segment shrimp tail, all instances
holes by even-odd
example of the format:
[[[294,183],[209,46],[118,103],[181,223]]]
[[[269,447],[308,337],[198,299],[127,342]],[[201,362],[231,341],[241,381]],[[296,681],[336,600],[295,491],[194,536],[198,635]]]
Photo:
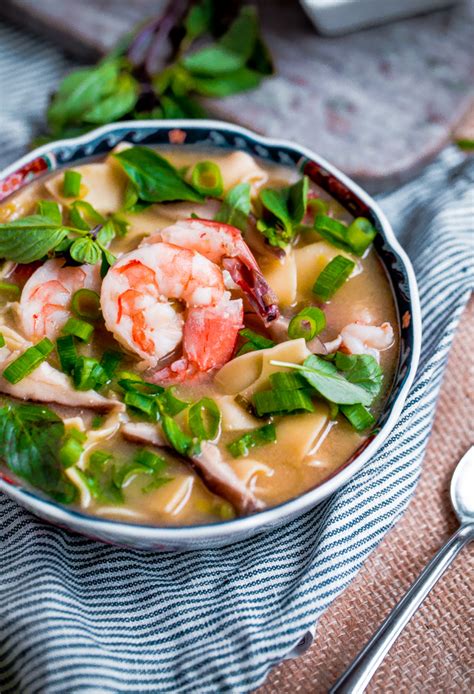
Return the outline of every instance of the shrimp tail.
[[[256,268],[247,264],[241,258],[225,258],[223,261],[223,266],[229,273],[232,279],[239,287],[245,295],[251,305],[262,319],[266,326],[278,318],[280,314],[276,295],[266,281],[260,271]]]

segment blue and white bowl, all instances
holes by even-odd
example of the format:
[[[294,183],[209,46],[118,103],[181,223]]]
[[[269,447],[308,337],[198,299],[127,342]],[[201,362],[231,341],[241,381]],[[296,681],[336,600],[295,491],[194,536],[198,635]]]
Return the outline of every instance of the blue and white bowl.
[[[169,527],[134,524],[94,517],[58,504],[36,491],[27,488],[0,473],[0,490],[38,516],[63,527],[102,541],[140,549],[167,551],[181,551],[222,546],[239,541],[281,525],[309,510],[345,484],[380,449],[399,417],[418,365],[421,340],[421,321],[418,291],[411,263],[398,242],[389,223],[375,201],[355,183],[322,158],[305,148],[283,140],[269,139],[243,128],[223,122],[208,120],[148,120],[123,122],[102,127],[79,137],[62,140],[40,147],[13,164],[0,174],[0,201],[39,176],[64,167],[79,163],[86,159],[105,155],[122,140],[151,146],[163,145],[215,147],[225,150],[239,149],[269,161],[296,168],[307,175],[354,215],[368,217],[379,232],[375,241],[376,249],[391,279],[399,315],[401,335],[399,362],[392,390],[378,422],[378,429],[348,461],[317,487],[291,500],[252,516],[208,525]]]

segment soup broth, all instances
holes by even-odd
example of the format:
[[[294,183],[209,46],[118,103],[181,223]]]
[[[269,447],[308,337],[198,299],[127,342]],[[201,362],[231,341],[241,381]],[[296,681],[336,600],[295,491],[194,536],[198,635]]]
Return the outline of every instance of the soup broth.
[[[390,389],[398,361],[398,320],[388,277],[371,243],[375,232],[367,220],[355,219],[333,199],[294,170],[251,158],[246,153],[178,147],[153,150],[124,144],[102,161],[75,166],[72,174],[62,171],[28,186],[0,206],[0,253],[3,257],[0,316],[0,389],[3,394],[1,445],[4,469],[50,495],[93,515],[155,525],[191,525],[226,520],[282,503],[315,487],[343,465],[372,432]],[[22,432],[37,434],[28,466],[20,458],[28,446]]]

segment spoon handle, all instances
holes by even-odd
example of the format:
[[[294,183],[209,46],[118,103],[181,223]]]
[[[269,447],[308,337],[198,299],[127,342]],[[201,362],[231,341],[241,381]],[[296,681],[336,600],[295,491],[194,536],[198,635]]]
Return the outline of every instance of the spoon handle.
[[[362,694],[383,659],[401,632],[416,610],[464,545],[470,540],[474,539],[474,525],[470,524],[461,526],[438,552],[424,569],[406,593],[355,659],[330,690],[328,694]]]

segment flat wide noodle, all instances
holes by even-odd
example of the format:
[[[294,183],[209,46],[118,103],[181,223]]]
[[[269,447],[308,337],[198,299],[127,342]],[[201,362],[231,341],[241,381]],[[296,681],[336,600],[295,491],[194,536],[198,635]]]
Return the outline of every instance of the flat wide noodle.
[[[351,255],[333,246],[324,241],[322,241],[299,248],[294,251],[295,257],[297,280],[297,294],[298,300],[306,299],[311,292],[313,286],[317,278],[326,265],[337,255],[341,255],[351,259]]]
[[[245,396],[250,395],[268,385],[268,378],[271,373],[289,370],[282,367],[274,366],[268,363],[272,360],[278,360],[301,364],[310,353],[303,338],[295,340],[290,340],[279,344],[271,348],[247,353],[229,362],[216,374],[215,383],[227,394],[234,394],[241,393]]]
[[[215,400],[220,410],[222,417],[222,428],[224,432],[229,431],[238,431],[255,429],[261,426],[261,422],[243,409],[235,400],[233,395],[227,396],[216,396]]]
[[[80,199],[89,203],[101,214],[106,215],[114,213],[122,206],[128,179],[120,167],[109,162],[83,165],[73,168],[82,175],[81,185],[85,193]],[[64,205],[70,205],[73,199],[64,197],[63,190],[64,172],[61,171],[46,182],[45,187],[51,195]]]
[[[297,272],[294,251],[290,251],[282,260],[275,258],[267,258],[265,262],[261,265],[263,274],[268,283],[276,294],[280,305],[283,307],[289,307],[296,301],[297,285]]]
[[[306,456],[315,450],[317,443],[329,421],[329,409],[324,403],[315,403],[315,412],[309,413],[297,414],[284,417],[279,421],[276,427],[277,433],[277,443],[279,451],[290,464],[300,464]]]

